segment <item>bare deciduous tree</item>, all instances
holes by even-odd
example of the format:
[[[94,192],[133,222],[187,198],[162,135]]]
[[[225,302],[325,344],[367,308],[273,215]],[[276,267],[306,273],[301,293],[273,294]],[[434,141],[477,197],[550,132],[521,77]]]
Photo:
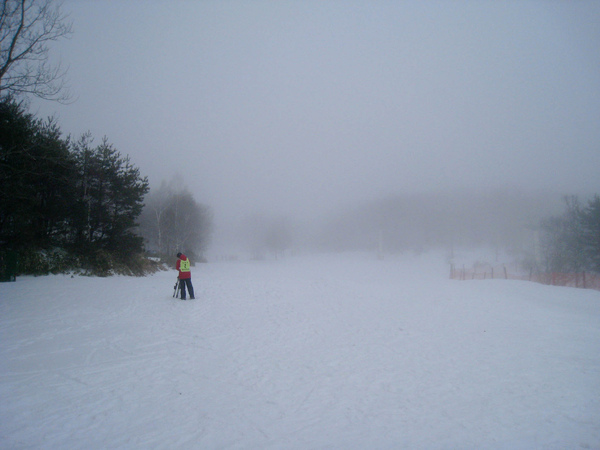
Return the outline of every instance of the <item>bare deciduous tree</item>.
[[[145,200],[145,207],[140,218],[140,234],[144,237],[148,250],[155,251],[163,255],[173,255],[178,251],[183,251],[186,255],[201,258],[208,245],[212,231],[212,211],[205,205],[196,202],[193,196],[179,180],[175,178],[169,183],[163,182],[158,190],[153,190]]]
[[[53,66],[49,60],[49,43],[72,34],[72,25],[61,11],[59,5],[54,4],[54,0],[2,0],[0,12],[0,96],[31,94],[43,99],[65,102],[69,99],[65,84],[65,73],[59,64]]]

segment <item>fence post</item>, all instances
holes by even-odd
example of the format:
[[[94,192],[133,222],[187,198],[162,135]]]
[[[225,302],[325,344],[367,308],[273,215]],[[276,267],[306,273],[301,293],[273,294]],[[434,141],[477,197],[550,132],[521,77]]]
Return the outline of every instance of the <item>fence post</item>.
[[[506,266],[504,265],[503,267],[504,271],[505,279],[508,279]]]

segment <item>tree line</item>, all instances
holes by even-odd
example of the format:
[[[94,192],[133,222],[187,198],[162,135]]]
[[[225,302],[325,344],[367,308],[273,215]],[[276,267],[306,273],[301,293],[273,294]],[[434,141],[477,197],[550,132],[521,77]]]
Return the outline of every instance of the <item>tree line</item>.
[[[41,120],[28,113],[23,103],[8,97],[0,99],[0,234],[2,249],[20,252],[21,271],[34,273],[46,271],[50,266],[79,265],[97,273],[109,272],[119,266],[122,272],[143,270],[137,258],[143,249],[143,239],[135,233],[136,220],[143,208],[143,199],[149,188],[148,179],[104,137],[99,144],[94,145],[92,136],[87,132],[77,140],[62,137],[61,130],[53,119]]]
[[[60,129],[54,119],[41,120],[28,113],[23,103],[6,97],[0,100],[0,234],[0,256],[8,251],[18,252],[21,273],[43,273],[83,268],[93,274],[125,273],[142,274],[151,269],[150,264],[142,255],[146,250],[161,256],[173,256],[179,251],[185,252],[196,261],[201,261],[208,245],[212,228],[212,213],[209,207],[196,202],[192,194],[180,183],[165,183],[149,194],[149,182],[131,162],[128,156],[123,156],[105,136],[97,145],[89,132],[74,140],[70,137],[63,138]]]

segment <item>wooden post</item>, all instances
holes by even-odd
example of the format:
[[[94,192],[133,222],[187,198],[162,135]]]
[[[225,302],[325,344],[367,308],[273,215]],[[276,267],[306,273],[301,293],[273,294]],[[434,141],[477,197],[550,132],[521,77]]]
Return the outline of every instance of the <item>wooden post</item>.
[[[508,279],[506,266],[505,265],[503,266],[504,270],[505,279]]]

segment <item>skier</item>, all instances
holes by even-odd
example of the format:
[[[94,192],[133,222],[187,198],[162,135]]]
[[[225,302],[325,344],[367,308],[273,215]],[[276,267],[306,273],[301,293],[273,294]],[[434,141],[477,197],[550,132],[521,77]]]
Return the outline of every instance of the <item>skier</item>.
[[[180,251],[177,255],[176,269],[179,271],[179,285],[181,292],[181,299],[186,301],[186,284],[190,295],[190,299],[195,299],[193,286],[192,285],[191,279],[190,260],[183,254]]]

